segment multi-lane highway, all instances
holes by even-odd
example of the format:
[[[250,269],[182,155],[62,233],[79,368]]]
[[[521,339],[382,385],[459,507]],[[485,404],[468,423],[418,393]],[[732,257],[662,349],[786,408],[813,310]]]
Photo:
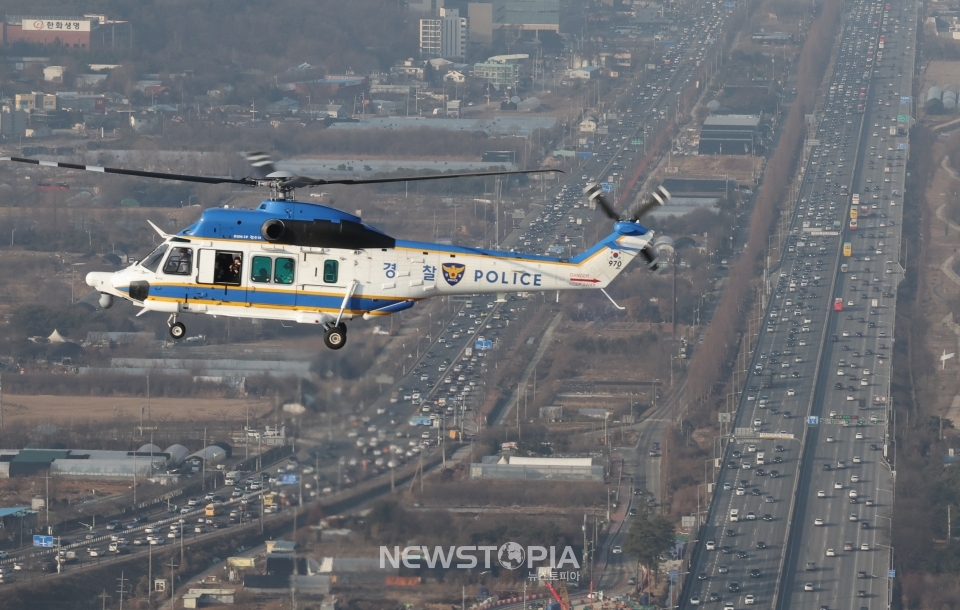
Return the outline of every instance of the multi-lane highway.
[[[883,460],[890,348],[892,343],[895,287],[899,278],[899,231],[907,137],[898,135],[897,115],[909,114],[910,83],[912,78],[915,9],[862,0],[849,5],[815,140],[811,144],[785,255],[772,274],[775,283],[763,316],[748,382],[732,424],[735,433],[726,448],[707,525],[702,530],[683,599],[691,606],[721,600],[727,608],[750,604],[783,607],[853,608],[885,606],[889,541],[890,482]],[[858,194],[856,231],[852,228],[850,206],[852,193]],[[842,297],[843,311],[834,311],[834,298]],[[850,256],[843,256],[845,242],[851,243]]]
[[[902,275],[899,263],[903,195],[908,141],[898,128],[897,116],[910,114],[917,4],[902,2],[872,6],[871,19],[882,22],[883,49],[874,46],[876,56],[867,103],[855,193],[859,193],[857,230],[846,232],[851,256],[842,258],[847,270],[839,275],[834,296],[842,299],[844,310],[833,314],[824,351],[824,370],[818,384],[812,415],[820,417],[820,425],[808,429],[808,448],[783,578],[780,607],[885,608],[890,604],[892,550],[889,546],[893,496],[893,478],[888,457],[890,360],[892,350],[896,287]]]

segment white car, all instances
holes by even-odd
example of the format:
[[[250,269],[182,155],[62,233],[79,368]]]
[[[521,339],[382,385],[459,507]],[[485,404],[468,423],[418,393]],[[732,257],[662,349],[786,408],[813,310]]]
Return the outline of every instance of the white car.
[[[861,462],[861,457],[859,456],[854,456],[853,459],[853,463],[858,464],[862,463]]]
[[[861,551],[869,551],[870,549],[869,544],[867,543],[861,543],[860,548]]]
[[[855,435],[855,440],[863,440],[864,436],[862,432],[857,432]]]
[[[712,550],[716,550],[716,542],[712,540],[710,540],[706,542],[706,549],[712,551]]]
[[[805,583],[804,584],[804,591],[810,592],[814,591],[814,586],[812,582],[807,582]]]
[[[737,487],[736,492],[735,490],[736,495],[740,496],[744,496],[745,494],[745,488],[743,487]]]
[[[825,498],[826,496],[826,495],[824,490],[818,490],[817,495],[818,498]]]
[[[614,554],[622,554],[622,550],[621,546],[618,545],[613,547],[611,552]]]
[[[692,605],[696,605],[696,606],[700,605],[700,598],[697,596],[692,596],[690,599],[690,604]]]
[[[827,436],[826,441],[828,443],[833,443],[834,441],[834,437],[830,436]]]
[[[835,557],[836,555],[835,550],[829,547],[826,551],[825,555],[828,557]]]
[[[787,390],[787,395],[790,396],[795,396],[795,390],[791,388]]]
[[[843,487],[842,483],[838,481],[834,483],[834,489],[842,489]]]
[[[816,518],[814,522],[814,525],[817,526],[823,526],[824,524],[824,522],[822,518]]]
[[[757,517],[756,517],[755,513],[751,512],[748,512],[745,517],[746,520],[756,520]]]
[[[744,599],[744,603],[747,605],[751,605],[755,604],[755,599],[754,595],[750,594],[747,594]]]
[[[859,481],[859,476],[857,475],[852,475],[850,479],[851,483],[858,483]]]

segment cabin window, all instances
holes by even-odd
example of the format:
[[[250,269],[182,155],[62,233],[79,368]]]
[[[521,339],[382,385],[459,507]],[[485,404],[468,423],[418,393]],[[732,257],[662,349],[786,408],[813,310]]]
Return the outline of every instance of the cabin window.
[[[294,279],[295,261],[291,258],[284,258],[276,258],[274,269],[274,279],[275,283],[288,285],[293,283]]]
[[[338,282],[338,271],[339,263],[335,260],[325,260],[323,268],[323,282],[331,284]]]
[[[192,271],[193,249],[184,247],[173,247],[163,268],[164,274],[181,275],[190,275]]]
[[[140,262],[141,266],[153,272],[156,272],[163,257],[163,256],[168,248],[168,244],[163,244]]]
[[[251,271],[251,280],[256,283],[269,283],[271,279],[271,260],[269,257],[261,256],[252,256]]]
[[[215,256],[214,273],[214,284],[240,285],[242,274],[242,252],[233,252],[217,251]]]

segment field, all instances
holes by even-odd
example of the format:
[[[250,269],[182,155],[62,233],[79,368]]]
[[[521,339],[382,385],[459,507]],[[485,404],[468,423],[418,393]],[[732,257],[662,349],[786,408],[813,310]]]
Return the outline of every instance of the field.
[[[115,421],[121,417],[129,422],[140,417],[140,408],[147,409],[147,400],[141,397],[97,397],[93,396],[71,397],[48,395],[7,395],[3,396],[3,418],[5,424],[28,421],[32,422],[105,421]],[[265,414],[273,408],[272,403],[255,399],[203,399],[181,398],[152,398],[149,405],[152,419],[156,421],[213,420],[244,420],[248,407],[251,418]]]

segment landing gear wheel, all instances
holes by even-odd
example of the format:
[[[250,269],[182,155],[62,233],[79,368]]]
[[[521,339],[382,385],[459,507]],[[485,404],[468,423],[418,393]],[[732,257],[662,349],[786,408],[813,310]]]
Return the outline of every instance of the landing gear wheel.
[[[325,333],[324,338],[324,342],[327,347],[334,350],[337,350],[341,348],[346,344],[347,336],[345,324],[341,323],[339,325],[328,328]]]
[[[186,332],[185,325],[179,322],[176,322],[169,326],[169,332],[172,338],[178,340],[184,337]]]

